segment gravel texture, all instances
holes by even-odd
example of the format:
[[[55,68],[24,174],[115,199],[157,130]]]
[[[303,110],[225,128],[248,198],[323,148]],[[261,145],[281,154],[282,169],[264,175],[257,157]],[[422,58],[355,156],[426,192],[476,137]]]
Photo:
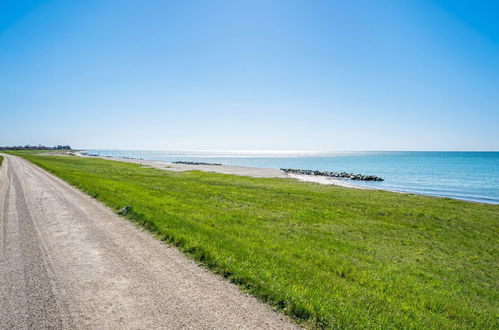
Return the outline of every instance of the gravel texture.
[[[287,318],[271,310],[266,305],[243,293],[235,286],[191,261],[174,248],[164,244],[90,197],[19,157],[4,155],[5,159],[0,174],[0,329],[23,328],[145,329],[164,328],[227,329],[254,329],[259,328],[274,329],[297,328]]]

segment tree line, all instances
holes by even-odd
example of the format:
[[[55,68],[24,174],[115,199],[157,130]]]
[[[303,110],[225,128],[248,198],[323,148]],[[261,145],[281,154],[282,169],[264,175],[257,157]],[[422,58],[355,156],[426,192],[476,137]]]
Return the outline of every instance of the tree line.
[[[59,145],[51,147],[49,147],[41,145],[34,146],[28,145],[24,145],[26,146],[0,146],[0,150],[72,150],[70,146],[68,145]]]

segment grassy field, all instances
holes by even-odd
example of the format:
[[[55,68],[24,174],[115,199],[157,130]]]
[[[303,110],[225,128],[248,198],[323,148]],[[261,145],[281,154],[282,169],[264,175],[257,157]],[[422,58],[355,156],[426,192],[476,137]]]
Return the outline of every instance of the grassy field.
[[[98,159],[84,159],[76,157],[46,156],[17,153],[117,210],[129,205],[133,207],[126,217],[144,226],[205,265],[308,327],[336,328],[499,328],[499,206],[478,204],[447,199],[324,186],[284,179],[262,179],[198,172],[177,173],[141,167],[137,165]]]

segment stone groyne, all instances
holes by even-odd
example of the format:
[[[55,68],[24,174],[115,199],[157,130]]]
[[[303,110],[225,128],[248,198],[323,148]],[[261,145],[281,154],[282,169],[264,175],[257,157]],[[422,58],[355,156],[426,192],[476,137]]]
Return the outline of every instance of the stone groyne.
[[[220,166],[223,164],[218,163],[214,163],[198,162],[180,161],[173,161],[172,163],[176,164],[193,165],[209,165],[216,166]]]
[[[384,179],[373,175],[369,175],[357,174],[345,172],[333,172],[325,171],[309,170],[297,169],[281,168],[281,170],[287,173],[295,174],[308,175],[322,176],[340,178],[344,178],[353,180],[370,181],[384,181]]]

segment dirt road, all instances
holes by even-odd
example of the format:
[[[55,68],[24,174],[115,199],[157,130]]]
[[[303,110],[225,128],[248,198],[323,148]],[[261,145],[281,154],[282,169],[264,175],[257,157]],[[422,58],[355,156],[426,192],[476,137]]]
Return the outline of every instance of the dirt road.
[[[115,214],[109,209],[59,179],[18,157],[6,155],[0,171],[0,329],[21,328],[103,328],[107,329],[200,328],[291,328],[296,327],[284,318],[253,298],[241,293],[238,288],[192,262],[174,248],[169,247]]]

